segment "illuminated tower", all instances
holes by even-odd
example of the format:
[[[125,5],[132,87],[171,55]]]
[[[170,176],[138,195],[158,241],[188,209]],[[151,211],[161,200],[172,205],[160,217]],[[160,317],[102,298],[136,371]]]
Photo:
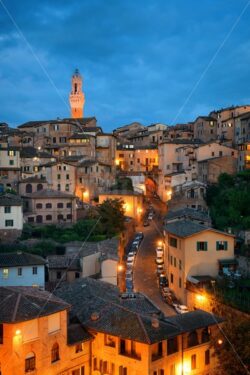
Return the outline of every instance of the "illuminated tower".
[[[83,92],[82,91],[82,78],[78,69],[76,69],[72,77],[72,84],[71,93],[69,98],[71,109],[71,117],[74,118],[83,118],[83,109],[85,101],[85,97]]]

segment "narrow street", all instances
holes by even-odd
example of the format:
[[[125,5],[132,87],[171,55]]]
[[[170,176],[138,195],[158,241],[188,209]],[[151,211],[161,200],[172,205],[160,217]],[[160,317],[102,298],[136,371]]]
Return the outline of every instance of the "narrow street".
[[[142,231],[144,234],[144,238],[139,248],[136,259],[134,269],[134,290],[137,292],[141,292],[151,299],[154,304],[165,313],[166,316],[175,315],[175,310],[171,306],[164,302],[161,296],[157,281],[156,266],[155,260],[156,256],[155,249],[159,240],[162,240],[162,218],[167,209],[161,201],[156,200],[152,200],[155,214],[153,219],[148,227],[138,226],[136,231]]]

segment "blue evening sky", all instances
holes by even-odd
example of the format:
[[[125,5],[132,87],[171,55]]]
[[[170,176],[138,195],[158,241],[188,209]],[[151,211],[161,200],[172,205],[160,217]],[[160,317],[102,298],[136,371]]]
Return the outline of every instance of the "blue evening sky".
[[[133,121],[139,121],[146,125],[155,122],[162,122],[168,124],[192,121],[200,114],[206,114],[213,109],[234,104],[250,104],[250,4],[229,37],[228,33],[248,2],[246,0],[70,0],[0,0],[0,122],[6,122],[13,126],[32,120],[42,120],[69,117],[68,99],[71,75],[76,66],[84,77],[84,90],[86,97],[85,116],[96,116],[99,125],[107,131]],[[189,101],[183,106],[188,96],[225,38],[227,39],[210,67],[195,90]],[[6,7],[17,26],[32,48],[32,52],[3,8],[3,3]]]

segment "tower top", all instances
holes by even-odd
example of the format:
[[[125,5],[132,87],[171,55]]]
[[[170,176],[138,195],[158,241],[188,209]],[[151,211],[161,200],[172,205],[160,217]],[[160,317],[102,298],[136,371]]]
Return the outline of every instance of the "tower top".
[[[71,83],[71,92],[69,98],[71,110],[71,117],[74,118],[82,118],[83,116],[83,109],[85,101],[84,93],[82,91],[82,78],[80,74],[79,69],[76,68],[72,76]]]
[[[80,72],[78,68],[76,68],[73,74],[73,76],[80,77],[81,77],[81,76]]]

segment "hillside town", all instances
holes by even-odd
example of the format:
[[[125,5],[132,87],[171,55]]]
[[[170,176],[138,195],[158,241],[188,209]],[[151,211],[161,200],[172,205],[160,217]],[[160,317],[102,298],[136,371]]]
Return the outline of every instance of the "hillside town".
[[[250,299],[250,104],[240,104],[203,113],[191,122],[171,125],[156,123],[147,125],[136,122],[118,126],[111,132],[106,132],[95,117],[84,117],[85,96],[82,76],[77,68],[72,75],[69,97],[71,112],[68,118],[34,119],[14,127],[6,123],[0,124],[0,375],[36,374],[85,375],[197,375],[220,374],[220,354],[228,350],[228,339],[223,327],[231,321],[249,321]],[[249,367],[243,362],[235,370],[235,374],[248,374]]]

